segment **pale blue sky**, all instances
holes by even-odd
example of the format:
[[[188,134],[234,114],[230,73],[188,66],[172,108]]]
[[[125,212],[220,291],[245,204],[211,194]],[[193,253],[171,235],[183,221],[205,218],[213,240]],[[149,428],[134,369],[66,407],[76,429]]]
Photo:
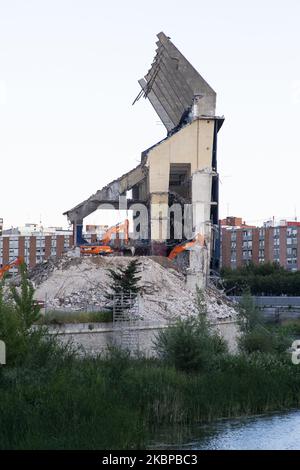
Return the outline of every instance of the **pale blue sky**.
[[[296,209],[300,216],[299,186],[300,152],[299,132],[300,98],[300,2],[295,0],[238,1],[234,0],[208,2],[200,0],[179,1],[173,0],[142,2],[134,0],[106,2],[93,0],[0,0],[0,159],[1,163],[0,214],[7,226],[39,221],[40,214],[45,225],[67,225],[62,213],[138,163],[142,151],[165,136],[165,131],[149,102],[141,100],[134,106],[130,105],[139,91],[138,81],[148,69],[154,57],[156,34],[163,30],[217,92],[217,111],[227,119],[219,134],[219,168],[222,180],[220,199],[221,217],[230,213],[258,223],[270,217],[293,217]],[[100,222],[98,214],[89,218],[86,222]]]

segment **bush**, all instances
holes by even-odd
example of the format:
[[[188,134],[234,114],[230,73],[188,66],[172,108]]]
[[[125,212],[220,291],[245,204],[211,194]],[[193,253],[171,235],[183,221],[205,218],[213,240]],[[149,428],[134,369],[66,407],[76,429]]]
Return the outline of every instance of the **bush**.
[[[262,328],[256,326],[256,328],[244,334],[239,340],[239,349],[243,352],[250,354],[254,352],[261,352],[268,353],[273,352],[273,341],[271,335]]]
[[[255,302],[249,290],[245,290],[239,304],[239,320],[240,328],[242,332],[250,332],[258,326],[264,323],[262,315],[258,308],[256,307]]]
[[[176,369],[186,371],[202,371],[208,369],[215,356],[225,353],[227,350],[226,342],[216,333],[212,332],[205,322],[200,317],[195,318],[190,318],[183,320],[178,320],[175,325],[160,331],[155,340],[154,345],[159,357],[168,364],[175,366]]]
[[[269,330],[261,326],[257,326],[257,327],[241,336],[239,340],[239,349],[243,352],[250,354],[254,352],[268,353],[273,354],[280,354],[286,352],[288,348],[292,343],[291,337],[287,334],[282,331]]]
[[[26,347],[26,340],[21,324],[20,319],[15,310],[11,304],[2,302],[0,300],[0,339],[5,342],[6,346],[6,360],[8,364],[14,364],[18,358],[24,355]]]
[[[265,328],[264,321],[261,312],[256,306],[254,300],[249,291],[246,291],[243,296],[239,305],[239,318],[240,328],[243,334],[239,339],[239,347],[240,351],[250,354],[254,352],[270,353],[271,354],[281,353],[285,352],[292,342],[289,333],[281,328]]]

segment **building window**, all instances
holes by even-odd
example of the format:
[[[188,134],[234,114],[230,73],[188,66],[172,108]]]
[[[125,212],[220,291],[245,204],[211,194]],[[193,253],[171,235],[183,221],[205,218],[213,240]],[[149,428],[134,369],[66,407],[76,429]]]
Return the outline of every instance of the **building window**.
[[[243,250],[243,259],[247,259],[252,258],[252,250]]]
[[[297,235],[297,228],[293,227],[288,227],[287,230],[287,236],[289,236],[296,237]]]
[[[274,238],[277,237],[279,237],[280,233],[280,231],[279,227],[275,227],[274,230],[273,235],[274,233]]]
[[[244,241],[246,239],[252,239],[252,230],[243,230],[243,237]]]

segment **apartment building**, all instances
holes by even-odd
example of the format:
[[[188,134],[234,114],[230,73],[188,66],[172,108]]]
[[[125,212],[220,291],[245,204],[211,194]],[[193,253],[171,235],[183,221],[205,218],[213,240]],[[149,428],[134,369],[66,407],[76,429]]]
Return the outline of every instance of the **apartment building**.
[[[0,236],[0,267],[12,262],[17,257],[23,257],[26,264],[31,268],[47,259],[51,257],[59,257],[73,245],[73,235],[72,231],[54,227],[44,228],[35,224],[27,224],[23,227],[4,230]],[[13,273],[17,268],[14,268],[10,271]]]
[[[59,258],[65,252],[73,246],[73,231],[64,229],[61,227],[44,227],[40,224],[32,223],[28,223],[21,227],[12,227],[8,229],[3,229],[3,219],[0,219],[0,267],[1,267],[11,262],[18,257],[22,257],[29,268],[31,268],[38,264],[51,257]],[[89,243],[97,243],[109,227],[106,225],[87,225],[86,230],[83,234],[85,240]],[[14,266],[10,271],[12,274],[18,270]]]
[[[252,262],[256,264],[272,262],[277,262],[286,269],[292,271],[300,270],[300,222],[282,220],[277,224],[273,221],[266,222],[262,227],[251,226],[247,225],[239,218],[229,217],[221,221],[221,261],[223,267],[237,268]]]

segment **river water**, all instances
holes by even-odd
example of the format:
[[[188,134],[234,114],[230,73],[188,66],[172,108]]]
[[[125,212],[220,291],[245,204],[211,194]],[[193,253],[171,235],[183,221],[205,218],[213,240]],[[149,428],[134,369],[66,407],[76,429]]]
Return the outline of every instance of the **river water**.
[[[164,430],[159,436],[159,444],[152,446],[157,449],[162,448],[166,449],[189,450],[300,450],[300,411],[293,411],[288,413],[274,414],[247,418],[243,418],[228,420],[220,420],[212,424],[180,428],[180,430]]]

